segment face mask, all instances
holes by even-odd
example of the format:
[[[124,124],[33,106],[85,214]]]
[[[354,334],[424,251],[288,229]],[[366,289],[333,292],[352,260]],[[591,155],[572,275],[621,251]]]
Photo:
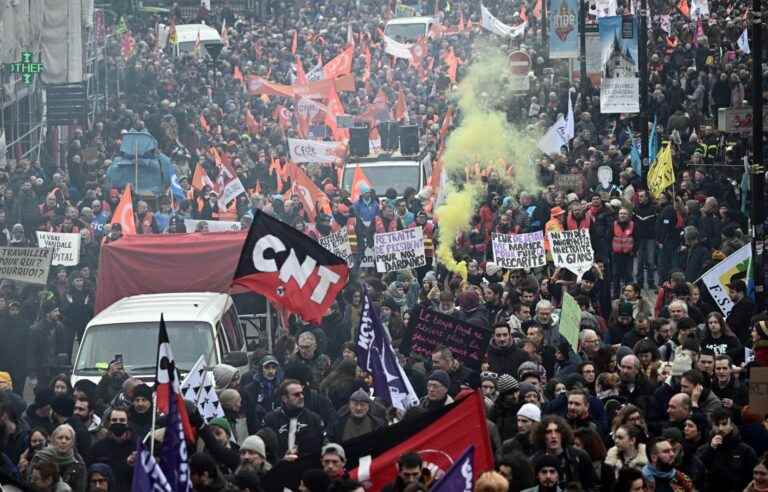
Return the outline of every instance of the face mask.
[[[111,432],[117,437],[121,437],[128,431],[128,427],[127,424],[123,423],[112,423],[109,427],[110,432]]]

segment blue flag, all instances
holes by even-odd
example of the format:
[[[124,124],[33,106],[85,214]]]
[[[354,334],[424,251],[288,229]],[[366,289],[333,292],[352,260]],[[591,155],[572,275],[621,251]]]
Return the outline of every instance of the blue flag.
[[[649,140],[648,157],[649,155],[649,165],[654,161],[657,155],[659,150],[657,130],[657,118],[654,114],[654,122],[650,133]]]
[[[160,452],[160,466],[174,492],[188,492],[191,488],[188,461],[188,454],[183,425],[179,412],[175,384],[169,384],[168,409],[166,425],[166,430]]]
[[[136,458],[133,470],[133,477],[132,481],[131,492],[174,492],[162,470],[158,465],[153,457],[140,440],[137,445]]]
[[[474,445],[470,445],[453,464],[443,477],[430,489],[430,492],[473,492],[473,486]]]
[[[177,200],[182,201],[186,199],[186,195],[183,189],[179,183],[178,177],[174,170],[171,176],[170,192],[172,193],[174,199]]]
[[[374,395],[385,400],[389,404],[402,411],[418,403],[418,398],[411,384],[400,365],[391,343],[389,336],[380,321],[366,290],[363,293],[363,307],[361,312],[356,349],[359,367],[372,375],[374,383]]]
[[[640,152],[641,144],[639,140],[633,137],[631,130],[627,129],[627,133],[630,139],[631,145],[630,155],[631,161],[631,165],[633,169],[637,176],[642,176],[641,167],[641,157]]]

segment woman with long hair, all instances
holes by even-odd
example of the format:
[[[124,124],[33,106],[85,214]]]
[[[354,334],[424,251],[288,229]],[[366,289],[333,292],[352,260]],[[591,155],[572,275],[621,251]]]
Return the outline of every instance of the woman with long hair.
[[[705,335],[701,344],[702,349],[708,349],[713,351],[715,355],[728,355],[735,361],[741,361],[743,358],[743,346],[737,337],[726,323],[725,319],[720,312],[711,312],[707,317]]]
[[[649,435],[646,421],[642,410],[638,407],[631,404],[627,404],[620,409],[612,421],[612,434],[615,434],[619,427],[629,424],[637,425],[643,432],[639,442],[643,443],[647,442]]]
[[[63,424],[56,427],[51,435],[51,440],[50,444],[36,453],[29,466],[27,479],[31,479],[31,471],[37,463],[51,462],[58,466],[61,479],[71,488],[72,492],[85,492],[87,487],[85,462],[75,448],[75,431],[69,424]]]
[[[602,479],[606,490],[611,490],[611,485],[617,481],[620,473],[623,469],[630,468],[641,470],[648,462],[645,446],[642,442],[644,438],[644,432],[642,428],[637,425],[630,423],[619,425],[613,436],[615,445],[608,450],[602,468]]]
[[[57,375],[53,377],[49,385],[49,389],[53,392],[55,396],[66,395],[71,396],[73,392],[73,388],[70,384],[69,379],[66,375],[62,373]]]

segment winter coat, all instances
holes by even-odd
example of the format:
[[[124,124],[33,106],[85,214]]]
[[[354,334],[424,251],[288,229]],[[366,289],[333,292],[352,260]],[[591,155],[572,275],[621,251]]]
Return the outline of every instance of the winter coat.
[[[574,482],[579,482],[585,492],[592,492],[598,490],[599,485],[599,481],[589,455],[583,450],[568,445],[557,458],[560,460],[560,472],[559,479],[561,487],[565,488],[567,483]],[[532,457],[531,461],[534,463],[546,453],[539,452]]]
[[[708,491],[725,492],[741,492],[748,484],[752,475],[752,471],[758,461],[755,451],[749,446],[743,443],[738,430],[734,427],[730,435],[725,436],[721,445],[716,449],[712,448],[711,443],[704,444],[697,453],[706,468],[706,482]]]
[[[129,439],[125,441],[119,441],[109,435],[93,444],[89,450],[88,463],[103,463],[108,464],[111,468],[115,479],[113,492],[130,492],[133,473],[133,467],[127,463],[127,458],[136,450],[136,444],[134,439]]]
[[[528,354],[519,348],[512,345],[505,347],[497,347],[491,340],[487,353],[486,360],[490,366],[490,370],[499,374],[508,374],[516,377],[519,366],[524,362],[529,360]]]
[[[270,428],[278,435],[278,448],[275,453],[280,459],[288,452],[289,425],[292,418],[297,420],[296,428],[295,441],[300,457],[314,453],[319,453],[324,439],[324,424],[319,415],[305,408],[286,410],[283,406],[267,414],[264,419],[264,426]]]
[[[608,492],[612,491],[620,471],[625,468],[632,468],[640,470],[648,463],[645,444],[638,444],[638,452],[636,456],[628,461],[624,461],[619,449],[615,446],[609,449],[607,453],[602,466],[601,477],[603,486],[602,490]]]

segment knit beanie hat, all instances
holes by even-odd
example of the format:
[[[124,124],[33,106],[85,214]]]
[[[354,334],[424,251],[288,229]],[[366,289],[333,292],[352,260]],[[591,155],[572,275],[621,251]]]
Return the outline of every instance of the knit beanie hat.
[[[55,397],[51,403],[52,410],[58,415],[62,417],[68,418],[73,416],[74,408],[75,404],[74,399],[70,396],[66,394],[62,394]]]
[[[249,450],[255,452],[261,456],[262,458],[266,459],[266,449],[265,444],[261,437],[255,435],[251,435],[246,438],[240,446],[240,450]]]
[[[517,416],[521,416],[535,422],[541,422],[541,411],[539,407],[531,403],[526,403],[521,406],[517,413]]]
[[[213,373],[216,389],[225,389],[231,384],[238,372],[236,368],[230,365],[224,364],[219,364],[213,368]]]
[[[515,378],[508,374],[502,374],[498,379],[496,385],[499,395],[504,395],[505,393],[512,392],[518,390],[519,386],[519,382]]]
[[[532,392],[537,392],[536,387],[530,383],[525,382],[521,383],[520,382],[518,398],[522,401],[525,399],[526,395]]]
[[[230,436],[232,435],[232,430],[231,426],[229,422],[226,418],[222,417],[218,417],[210,421],[208,425],[218,427],[222,429]]]
[[[428,381],[435,381],[439,383],[447,389],[451,387],[450,379],[449,375],[444,371],[439,369],[434,371],[429,375]]]

